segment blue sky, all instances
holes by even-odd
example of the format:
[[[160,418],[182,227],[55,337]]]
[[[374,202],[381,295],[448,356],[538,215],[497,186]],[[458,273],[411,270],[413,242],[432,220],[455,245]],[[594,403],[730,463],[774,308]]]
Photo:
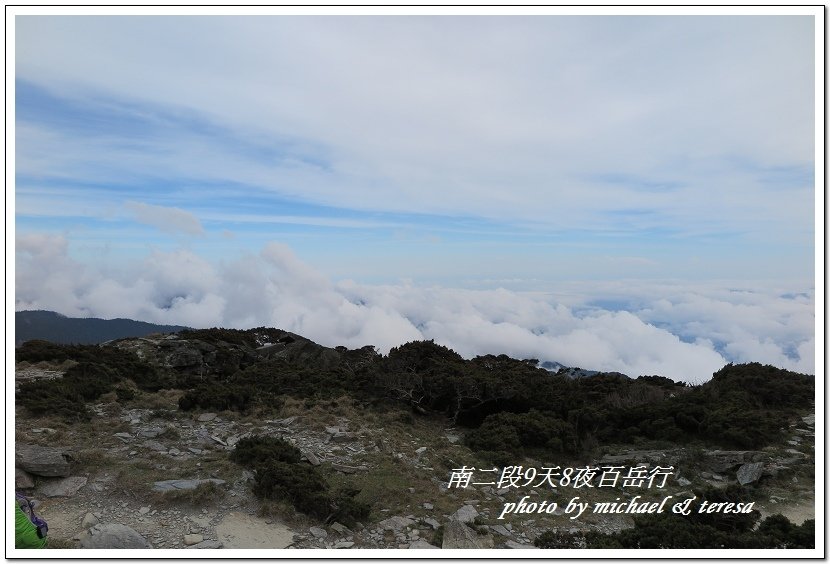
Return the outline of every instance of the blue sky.
[[[15,18],[15,236],[18,241],[17,286],[35,271],[40,244],[59,248],[61,260],[88,279],[123,285],[136,278],[135,266],[159,256],[190,256],[209,265],[217,278],[238,260],[267,261],[269,245],[278,244],[326,283],[520,292],[549,292],[579,280],[600,286],[626,279],[641,287],[662,282],[705,285],[727,280],[777,295],[811,291],[815,274],[815,91],[814,20],[809,16],[254,17],[43,16]],[[91,299],[90,281],[59,302],[30,290],[16,297],[17,308],[45,305],[102,317],[117,310]],[[218,312],[217,322],[245,325],[245,318]],[[158,310],[139,308],[126,313],[159,318]],[[779,347],[794,357],[792,341]]]

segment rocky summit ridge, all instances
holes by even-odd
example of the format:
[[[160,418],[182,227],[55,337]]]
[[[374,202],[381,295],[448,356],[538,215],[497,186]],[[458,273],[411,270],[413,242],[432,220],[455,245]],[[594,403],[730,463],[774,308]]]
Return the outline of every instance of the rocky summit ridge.
[[[537,362],[490,355],[467,361],[431,342],[411,343],[380,356],[371,346],[353,350],[324,347],[294,333],[268,328],[245,331],[216,329],[122,339],[82,348],[30,341],[16,352],[15,486],[37,501],[39,511],[49,522],[52,548],[306,549],[577,548],[625,540],[648,523],[631,513],[585,513],[576,518],[565,509],[574,496],[587,503],[699,498],[753,502],[755,523],[779,513],[795,527],[814,518],[815,420],[810,379],[758,365],[730,366],[703,387],[682,386],[655,376],[641,379],[599,374],[578,379],[540,369]],[[666,469],[664,487],[599,486],[599,474],[578,487],[540,478],[545,468]],[[791,391],[788,403],[766,388],[767,381]],[[553,511],[506,511],[544,502]],[[763,536],[785,546],[799,546],[769,532]],[[472,472],[472,481],[460,481],[461,469]],[[501,480],[509,466],[517,479]],[[624,416],[631,426],[614,431]],[[694,524],[719,530],[715,521]],[[746,381],[757,382],[753,390],[742,389]],[[684,417],[666,415],[679,408]]]

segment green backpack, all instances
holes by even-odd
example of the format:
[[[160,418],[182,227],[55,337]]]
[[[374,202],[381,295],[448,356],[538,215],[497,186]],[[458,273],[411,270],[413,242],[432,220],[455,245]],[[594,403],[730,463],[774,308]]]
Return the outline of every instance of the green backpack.
[[[21,549],[36,548],[44,548],[47,542],[46,537],[48,528],[45,521],[36,515],[31,502],[24,496],[17,494],[14,504],[15,510],[15,548]]]

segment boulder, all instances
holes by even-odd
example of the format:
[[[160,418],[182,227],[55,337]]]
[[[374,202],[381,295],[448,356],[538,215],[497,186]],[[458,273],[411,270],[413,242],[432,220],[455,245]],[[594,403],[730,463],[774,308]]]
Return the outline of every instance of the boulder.
[[[34,475],[49,477],[68,477],[70,474],[69,463],[63,449],[33,445],[16,444],[15,461],[16,466]]]
[[[439,547],[433,545],[423,539],[418,539],[410,544],[408,548],[411,549],[439,549]]]
[[[310,527],[309,531],[315,538],[320,539],[325,539],[328,535],[328,533],[323,529],[319,527]]]
[[[70,497],[76,494],[87,482],[87,477],[79,476],[74,476],[50,481],[42,484],[38,491],[43,495],[47,497]]]
[[[84,530],[89,529],[94,526],[99,524],[99,519],[92,513],[86,513],[82,521],[82,527]]]
[[[149,549],[153,547],[146,539],[133,529],[127,526],[120,524],[98,524],[91,527],[86,535],[81,538],[80,546],[84,549]]]
[[[197,420],[200,422],[208,422],[213,420],[217,417],[217,413],[203,413],[198,416]]]
[[[471,505],[464,505],[455,512],[451,517],[451,519],[455,519],[463,523],[472,523],[478,515],[478,511]]]
[[[450,519],[444,527],[442,549],[479,549],[486,548],[486,545],[482,538],[474,531],[461,522],[456,519]]]
[[[16,468],[15,471],[15,489],[29,489],[34,487],[34,482],[32,476],[23,470]]]
[[[737,470],[737,480],[742,485],[746,485],[755,482],[762,477],[764,464],[761,462],[754,462],[752,463],[745,463]]]

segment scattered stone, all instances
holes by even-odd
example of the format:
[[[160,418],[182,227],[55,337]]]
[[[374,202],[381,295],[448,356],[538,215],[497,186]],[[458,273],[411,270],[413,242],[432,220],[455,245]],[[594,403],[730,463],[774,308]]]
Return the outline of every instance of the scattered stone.
[[[33,475],[49,477],[68,477],[70,473],[69,463],[63,450],[59,448],[36,446],[38,445],[16,444],[15,461],[15,465]]]
[[[350,532],[350,530],[345,526],[338,522],[335,522],[330,525],[331,529],[340,534],[346,534]]]
[[[440,523],[436,520],[432,518],[427,518],[422,520],[427,524],[434,530],[436,530],[440,527]]]
[[[356,436],[352,433],[346,432],[337,432],[331,436],[331,441],[337,443],[352,442],[356,440]]]
[[[194,489],[203,483],[213,482],[217,485],[224,485],[226,481],[219,479],[212,478],[210,479],[178,480],[167,480],[154,482],[153,491],[159,491],[163,492],[167,491],[184,490]]]
[[[446,438],[450,443],[455,444],[459,442],[461,438],[457,435],[448,434],[444,436],[446,437]]]
[[[419,448],[415,450],[416,455],[420,455],[427,451],[427,447],[419,447]]]
[[[339,541],[332,547],[335,549],[344,549],[351,548],[356,543],[349,541]]]
[[[155,438],[164,433],[165,429],[158,427],[150,427],[142,429],[138,432],[139,436],[144,438],[151,439]]]
[[[325,429],[328,434],[334,435],[341,432],[342,431],[340,427],[328,426]]]
[[[513,540],[509,540],[504,543],[505,548],[512,549],[537,549],[539,548],[531,544],[524,544]]]
[[[426,503],[423,504],[424,509],[431,510],[435,509],[434,508],[433,504],[424,502]]]
[[[141,515],[145,515],[150,512],[151,508],[148,506],[143,506],[145,507],[141,507],[138,512]]]
[[[220,549],[224,546],[222,542],[214,540],[206,540],[199,543],[185,547],[188,549]]]
[[[204,538],[201,534],[187,534],[183,536],[183,541],[186,546],[191,546],[203,542]]]
[[[141,535],[133,529],[125,525],[111,523],[113,524],[98,524],[93,526],[89,529],[88,534],[83,536],[80,540],[80,546],[84,549],[149,549],[153,546]]]
[[[433,545],[423,539],[418,539],[410,544],[408,548],[411,549],[439,549],[439,547]]]
[[[178,449],[174,447],[175,448],[171,448],[168,452],[169,455],[173,456],[177,456],[181,454],[181,451]]]
[[[142,443],[142,446],[151,450],[158,452],[166,453],[169,449],[158,441],[147,440]]]
[[[486,547],[481,537],[474,531],[461,522],[456,519],[451,518],[444,527],[442,549],[480,549]]]
[[[689,480],[683,477],[678,477],[677,479],[677,483],[682,487],[686,487],[692,484],[693,483]]]
[[[197,421],[202,422],[208,422],[213,420],[217,417],[217,413],[203,413],[198,416]]]
[[[38,492],[47,497],[70,497],[76,494],[87,482],[87,477],[79,476],[74,476],[48,482],[41,485]]]
[[[317,527],[310,527],[309,531],[315,538],[320,539],[325,539],[328,535],[328,534],[324,529]]]
[[[398,516],[394,516],[378,522],[378,527],[383,530],[399,531],[415,523],[413,520],[407,517]]]
[[[511,535],[509,531],[503,525],[499,524],[498,525],[494,525],[490,527],[490,530],[502,536],[507,537],[509,538]]]
[[[750,484],[760,479],[763,472],[763,462],[754,462],[752,463],[743,464],[737,471],[737,480],[742,485]]]
[[[469,523],[473,522],[478,515],[478,511],[471,505],[464,505],[455,512],[451,517],[451,519],[455,519],[462,523]]]
[[[203,451],[200,449],[192,447],[188,447],[188,451],[196,455],[201,455]]]

